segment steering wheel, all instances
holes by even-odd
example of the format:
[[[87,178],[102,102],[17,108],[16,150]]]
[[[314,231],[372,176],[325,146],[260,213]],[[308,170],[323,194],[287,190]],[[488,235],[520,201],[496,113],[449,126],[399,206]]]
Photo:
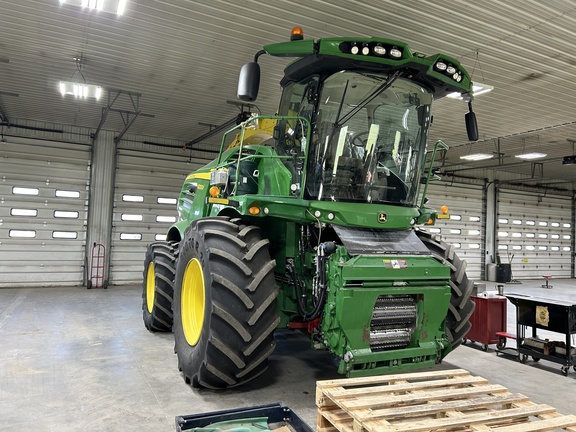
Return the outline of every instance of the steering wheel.
[[[369,131],[362,131],[364,132],[359,132],[352,135],[350,139],[350,143],[355,146],[360,147],[365,147],[367,142],[368,138]]]

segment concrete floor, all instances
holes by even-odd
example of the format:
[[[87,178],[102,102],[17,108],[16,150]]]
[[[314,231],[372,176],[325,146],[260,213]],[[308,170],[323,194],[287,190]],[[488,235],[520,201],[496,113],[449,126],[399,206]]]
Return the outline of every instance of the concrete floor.
[[[255,382],[234,390],[218,391],[198,390],[186,385],[178,371],[171,334],[152,334],[145,330],[141,316],[141,288],[133,287],[112,287],[107,290],[90,290],[73,288],[0,289],[0,431],[27,430],[58,431],[174,431],[174,416],[283,401],[314,428],[316,421],[315,380],[340,378],[328,353],[309,350],[307,339],[296,332],[279,332],[277,349],[272,357],[269,371]],[[550,404],[563,414],[576,414],[576,374],[572,371],[566,378],[560,373],[559,365],[546,362],[521,364],[511,359],[496,355],[492,345],[486,353],[476,345],[459,347],[436,368],[462,368],[530,397],[534,402]],[[506,285],[505,291],[563,299],[576,300],[576,280],[553,280],[554,289],[540,289],[541,281],[525,281],[521,284]],[[514,307],[509,304],[508,331],[515,332]],[[496,290],[495,283],[487,282],[487,290]]]

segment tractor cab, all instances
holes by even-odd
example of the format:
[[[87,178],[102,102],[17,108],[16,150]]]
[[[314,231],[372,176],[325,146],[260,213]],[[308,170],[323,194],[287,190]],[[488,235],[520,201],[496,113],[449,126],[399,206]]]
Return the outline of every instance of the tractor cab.
[[[430,119],[430,112],[433,95],[427,88],[398,74],[377,73],[364,71],[344,70],[327,76],[315,75],[296,82],[291,82],[285,85],[279,109],[279,116],[298,116],[308,119],[312,127],[310,142],[306,142],[306,122],[288,120],[279,122],[276,137],[276,151],[282,155],[308,155],[305,170],[304,198],[312,200],[414,205],[417,194]],[[294,172],[293,159],[283,159],[286,165]]]
[[[335,38],[304,41],[301,29],[294,28],[291,41],[267,46],[256,54],[254,61],[245,65],[240,72],[238,94],[240,101],[255,101],[258,95],[260,75],[258,59],[262,54],[299,58],[286,67],[281,84],[283,91],[278,112],[279,120],[274,132],[275,150],[292,174],[292,191],[306,200],[387,204],[403,206],[416,206],[430,123],[432,100],[457,92],[468,102],[469,111],[465,116],[468,138],[472,141],[479,139],[475,114],[472,110],[472,84],[469,75],[456,60],[440,54],[430,56],[411,52],[407,44],[393,40],[376,38],[364,39]]]

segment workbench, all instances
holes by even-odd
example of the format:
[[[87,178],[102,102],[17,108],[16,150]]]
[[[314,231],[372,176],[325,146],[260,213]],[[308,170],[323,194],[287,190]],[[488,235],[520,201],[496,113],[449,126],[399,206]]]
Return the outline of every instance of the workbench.
[[[530,355],[536,361],[542,359],[561,364],[561,371],[566,377],[571,366],[576,370],[570,335],[576,334],[576,305],[572,302],[518,294],[507,294],[506,296],[516,308],[516,339],[517,345],[516,349],[519,361],[525,363]],[[547,339],[543,340],[538,339],[537,329],[546,330],[564,335],[564,341],[551,341]],[[526,330],[530,326],[532,337],[526,337]]]

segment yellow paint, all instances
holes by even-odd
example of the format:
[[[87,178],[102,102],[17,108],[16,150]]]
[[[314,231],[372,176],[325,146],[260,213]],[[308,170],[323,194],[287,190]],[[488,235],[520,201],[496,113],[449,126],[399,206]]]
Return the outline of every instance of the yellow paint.
[[[227,205],[229,204],[229,200],[228,199],[218,198],[213,198],[209,197],[208,199],[208,203],[215,204],[222,204]]]
[[[193,173],[187,176],[186,181],[194,179],[210,180],[210,173],[208,172],[202,172],[198,173]]]
[[[197,344],[202,333],[205,310],[205,291],[203,271],[199,259],[193,258],[188,263],[184,272],[182,285],[181,298],[181,317],[182,327],[185,338],[189,345],[193,346]]]
[[[244,128],[243,145],[258,145],[267,140],[272,138],[274,129],[277,123],[277,119],[258,119],[255,126],[251,125]],[[240,131],[228,147],[228,149],[239,146],[242,141],[242,131]]]
[[[148,266],[147,272],[146,283],[146,297],[147,309],[149,313],[152,313],[154,303],[155,291],[155,274],[154,263],[150,262]]]

